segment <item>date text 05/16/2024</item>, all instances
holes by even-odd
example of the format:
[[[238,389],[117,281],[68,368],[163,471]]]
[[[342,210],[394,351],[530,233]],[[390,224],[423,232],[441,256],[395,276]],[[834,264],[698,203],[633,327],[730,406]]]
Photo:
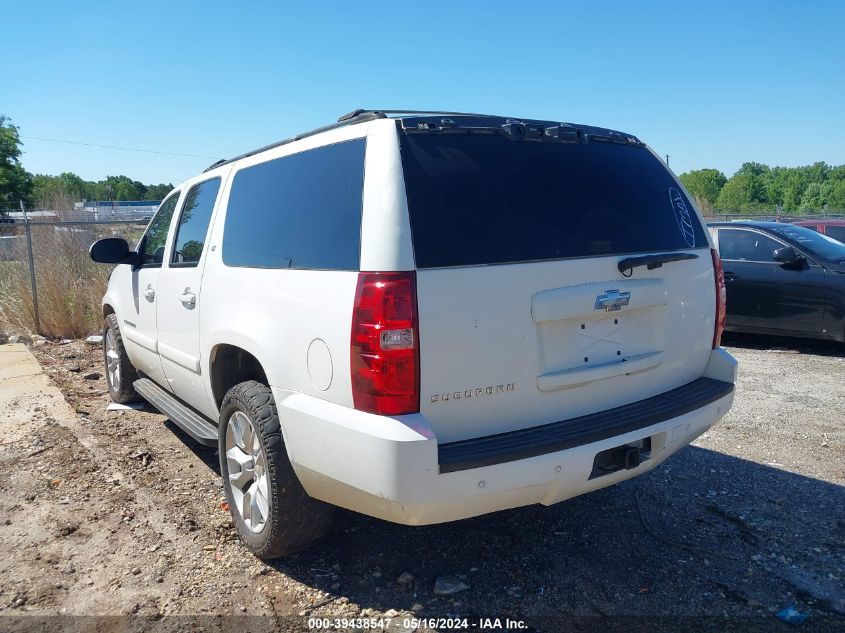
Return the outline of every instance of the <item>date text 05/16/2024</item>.
[[[525,630],[529,627],[524,621],[507,618],[479,618],[471,620],[467,618],[419,618],[407,617],[402,619],[402,626],[407,629],[427,628],[451,630],[467,630],[486,631],[509,630]],[[314,630],[347,630],[351,629],[368,630],[388,630],[394,618],[312,618],[307,619],[308,628]]]

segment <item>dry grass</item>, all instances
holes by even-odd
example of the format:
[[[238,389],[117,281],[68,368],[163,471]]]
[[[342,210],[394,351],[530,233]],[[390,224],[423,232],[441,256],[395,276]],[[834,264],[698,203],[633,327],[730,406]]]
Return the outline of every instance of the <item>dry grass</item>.
[[[113,266],[92,263],[88,255],[88,247],[95,239],[120,233],[134,244],[142,227],[122,225],[86,227],[71,226],[67,227],[40,226],[31,224],[41,329],[36,330],[25,241],[21,240],[11,260],[0,262],[0,329],[10,333],[34,333],[57,338],[76,338],[99,331],[102,326],[101,301]]]

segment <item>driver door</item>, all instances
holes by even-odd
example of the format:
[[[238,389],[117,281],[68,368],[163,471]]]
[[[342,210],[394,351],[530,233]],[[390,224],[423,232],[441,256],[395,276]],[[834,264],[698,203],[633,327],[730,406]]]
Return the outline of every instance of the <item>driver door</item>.
[[[167,385],[158,352],[157,322],[157,292],[165,248],[173,217],[180,199],[180,192],[173,193],[163,202],[150,222],[144,235],[138,244],[139,264],[131,271],[131,302],[124,311],[121,327],[121,333],[127,353],[135,368],[163,387]]]

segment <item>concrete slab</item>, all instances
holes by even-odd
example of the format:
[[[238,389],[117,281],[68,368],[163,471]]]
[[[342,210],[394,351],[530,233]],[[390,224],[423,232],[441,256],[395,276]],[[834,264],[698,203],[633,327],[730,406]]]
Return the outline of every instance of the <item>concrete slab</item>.
[[[43,373],[39,364],[24,344],[7,344],[5,345],[0,345],[0,380],[25,376],[33,376]],[[0,385],[0,391],[4,387]]]
[[[43,420],[75,420],[76,416],[60,391],[49,379],[38,362],[24,344],[0,345],[0,444],[5,445],[24,440],[38,424],[43,424]]]

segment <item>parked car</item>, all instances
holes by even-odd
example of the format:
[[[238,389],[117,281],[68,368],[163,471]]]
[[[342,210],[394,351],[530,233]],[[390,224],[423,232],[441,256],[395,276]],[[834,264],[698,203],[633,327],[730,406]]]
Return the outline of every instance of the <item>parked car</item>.
[[[718,260],[702,221],[677,179],[651,150],[632,135],[595,127],[477,115],[356,111],[327,127],[218,163],[178,186],[160,207],[134,251],[122,239],[99,240],[90,249],[94,261],[117,263],[103,301],[104,346],[109,392],[118,403],[145,398],[201,443],[219,446],[221,473],[234,521],[246,546],[259,557],[269,558],[302,549],[328,531],[334,505],[403,524],[433,524],[530,504],[550,505],[646,472],[686,445],[727,413],[733,401],[736,361],[719,345],[724,317],[724,286]]]
[[[812,229],[818,232],[826,235],[841,242],[845,243],[845,219],[813,219],[809,220],[794,221],[794,224]]]
[[[845,244],[809,228],[788,223],[752,221],[713,223],[709,225],[722,260],[727,290],[727,330],[796,336],[845,341]]]

